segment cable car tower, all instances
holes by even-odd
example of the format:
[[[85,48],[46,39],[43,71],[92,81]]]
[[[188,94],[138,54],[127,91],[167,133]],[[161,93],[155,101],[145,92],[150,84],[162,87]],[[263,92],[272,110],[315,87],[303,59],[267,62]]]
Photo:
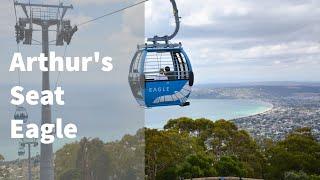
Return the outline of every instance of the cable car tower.
[[[25,149],[27,146],[28,154],[28,180],[32,180],[32,176],[31,163],[31,149],[32,145],[34,147],[38,146],[38,143],[36,139],[21,139],[19,143],[18,156],[22,156],[25,155]]]
[[[71,20],[64,20],[64,17],[68,9],[73,9],[73,5],[66,6],[61,3],[57,5],[38,4],[28,3],[21,3],[17,1],[14,1],[15,15],[16,13],[16,6],[21,7],[25,16],[26,17],[20,18],[16,17],[17,22],[15,26],[16,34],[16,40],[18,45],[22,40],[24,45],[32,45],[34,44],[39,45],[39,42],[42,46],[42,53],[44,53],[46,57],[48,57],[49,51],[49,42],[54,42],[49,40],[49,31],[53,31],[50,28],[54,26],[56,27],[56,40],[54,45],[58,46],[62,46],[66,43],[69,44],[71,40],[73,35],[77,30],[77,26],[72,27],[70,21]],[[52,144],[41,144],[40,149],[40,180],[54,180],[53,153]],[[41,110],[41,124],[52,123],[51,116],[51,105],[42,105]],[[50,84],[49,71],[45,72],[42,72],[42,90],[50,90]],[[42,41],[38,41],[33,39],[33,33],[37,31],[41,32]],[[41,29],[36,29],[32,26],[37,25],[41,27]],[[49,60],[45,64],[46,67],[49,67]]]

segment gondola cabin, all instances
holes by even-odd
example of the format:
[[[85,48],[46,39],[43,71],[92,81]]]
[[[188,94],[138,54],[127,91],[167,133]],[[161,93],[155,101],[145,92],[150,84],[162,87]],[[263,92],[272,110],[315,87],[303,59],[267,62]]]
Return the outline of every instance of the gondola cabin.
[[[177,105],[184,106],[189,105],[188,98],[191,92],[191,88],[193,84],[194,78],[191,64],[187,55],[180,44],[146,44],[142,46],[139,46],[132,60],[130,67],[128,80],[133,94],[137,101],[141,106],[148,107],[168,106]]]
[[[20,145],[18,151],[18,156],[22,156],[25,155],[25,147]]]
[[[23,123],[26,123],[28,120],[28,114],[26,108],[25,108],[21,106],[17,106],[16,109],[15,113],[14,114],[14,119],[17,120],[23,120]]]

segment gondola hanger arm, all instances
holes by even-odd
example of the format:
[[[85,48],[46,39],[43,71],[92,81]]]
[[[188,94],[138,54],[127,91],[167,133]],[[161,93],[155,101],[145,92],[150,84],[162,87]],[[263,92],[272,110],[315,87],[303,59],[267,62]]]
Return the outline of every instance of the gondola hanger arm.
[[[157,36],[157,35],[151,38],[149,38],[146,40],[152,42],[156,43],[158,41],[166,41],[164,42],[168,43],[168,41],[174,38],[177,34],[180,28],[180,18],[178,12],[177,4],[176,4],[175,0],[170,0],[171,3],[173,8],[173,12],[175,20],[175,26],[176,24],[174,32],[170,35],[166,35],[161,37]]]

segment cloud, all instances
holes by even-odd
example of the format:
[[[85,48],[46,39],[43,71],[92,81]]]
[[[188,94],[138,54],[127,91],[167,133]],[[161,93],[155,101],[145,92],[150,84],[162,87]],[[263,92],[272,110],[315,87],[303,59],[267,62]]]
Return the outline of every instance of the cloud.
[[[140,7],[131,8],[127,10],[122,13],[121,20],[119,21],[120,25],[120,30],[114,32],[106,37],[106,41],[109,42],[113,42],[119,44],[125,44],[132,43],[136,44],[145,43],[141,41],[144,39],[144,7],[142,6],[138,6]],[[131,51],[136,48],[136,46],[134,47],[127,47],[126,49],[122,49],[123,53],[127,53]]]
[[[247,1],[235,0],[226,0],[222,1],[214,0],[205,0],[195,3],[194,1],[186,0],[177,2],[182,23],[183,32],[185,37],[230,37],[234,38],[249,37],[284,38],[294,38],[296,32],[311,28],[315,31],[319,32],[318,28],[314,28],[318,21],[320,13],[319,4],[320,2],[308,0],[302,1],[280,1],[273,0],[261,2],[251,0]],[[153,1],[147,5],[146,22],[151,33],[157,30],[164,31],[170,28],[169,19],[173,17],[170,3],[163,3],[163,1]],[[310,36],[310,34],[306,34],[303,36]]]
[[[196,72],[196,80],[200,82],[248,80],[252,81],[269,80],[278,79],[289,80],[295,79],[300,80],[316,80],[320,81],[320,76],[314,76],[318,72],[316,68],[320,61],[320,46],[319,42],[320,26],[318,19],[320,15],[320,1],[308,0],[285,0],[281,1],[273,0],[266,1],[242,0],[205,0],[199,1],[185,0],[177,2],[181,18],[181,29],[174,41],[181,41],[189,55]],[[156,33],[161,34],[169,34],[173,27],[172,21],[173,17],[170,3],[164,3],[156,0],[146,6],[146,32],[147,36],[151,36]],[[231,78],[231,73],[237,74]],[[218,78],[207,78],[209,77],[220,77]],[[306,75],[311,73],[313,76]]]
[[[277,60],[272,63],[276,64],[281,64],[281,61]]]
[[[259,80],[266,76],[260,73],[276,74],[274,69],[282,67],[287,69],[286,75],[288,79],[301,79],[307,73],[316,73],[314,68],[319,66],[320,57],[319,42],[320,26],[318,18],[320,14],[320,1],[310,0],[285,0],[281,1],[273,0],[266,1],[242,0],[202,0],[196,2],[192,0],[177,0],[181,22],[181,29],[174,41],[181,41],[193,62],[195,71],[202,72],[196,77],[201,81],[206,80],[204,71],[213,76],[218,76],[216,67],[225,69],[248,66],[256,69],[275,66],[267,71],[258,71],[254,69],[250,70],[257,73],[250,75]],[[145,29],[145,36],[162,35],[170,34],[174,29],[173,16],[170,1],[153,0],[146,3],[145,10],[145,25],[141,17],[143,9],[135,7],[125,11],[121,15],[91,23],[84,27],[86,31],[79,30],[73,39],[81,41],[99,41],[98,34],[103,31],[103,37],[109,42],[125,43],[127,38],[131,42],[141,40]],[[71,19],[73,24],[85,21],[102,14],[107,10],[103,7],[108,3],[112,6],[105,6],[111,11],[132,3],[137,0],[128,2],[118,1],[87,0],[75,1],[63,1],[67,3],[73,3],[76,8],[67,14],[66,18]],[[12,4],[9,0],[0,7],[0,16],[3,20],[0,24],[0,38],[8,40],[10,36],[10,44],[14,46],[14,17]],[[242,79],[249,79],[248,74],[240,71],[237,78]],[[97,11],[92,11],[88,4],[100,6]],[[92,33],[90,37],[85,33],[89,28]],[[312,80],[319,80],[320,76],[312,76]],[[297,65],[301,71],[296,71]],[[110,28],[117,30],[111,32]]]

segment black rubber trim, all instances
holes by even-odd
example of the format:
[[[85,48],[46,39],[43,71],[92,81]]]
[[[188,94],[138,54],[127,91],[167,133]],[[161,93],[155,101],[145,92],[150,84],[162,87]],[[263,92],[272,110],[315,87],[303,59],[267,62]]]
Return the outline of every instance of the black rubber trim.
[[[189,72],[189,86],[193,86],[194,82],[194,74],[191,70],[191,72]]]

